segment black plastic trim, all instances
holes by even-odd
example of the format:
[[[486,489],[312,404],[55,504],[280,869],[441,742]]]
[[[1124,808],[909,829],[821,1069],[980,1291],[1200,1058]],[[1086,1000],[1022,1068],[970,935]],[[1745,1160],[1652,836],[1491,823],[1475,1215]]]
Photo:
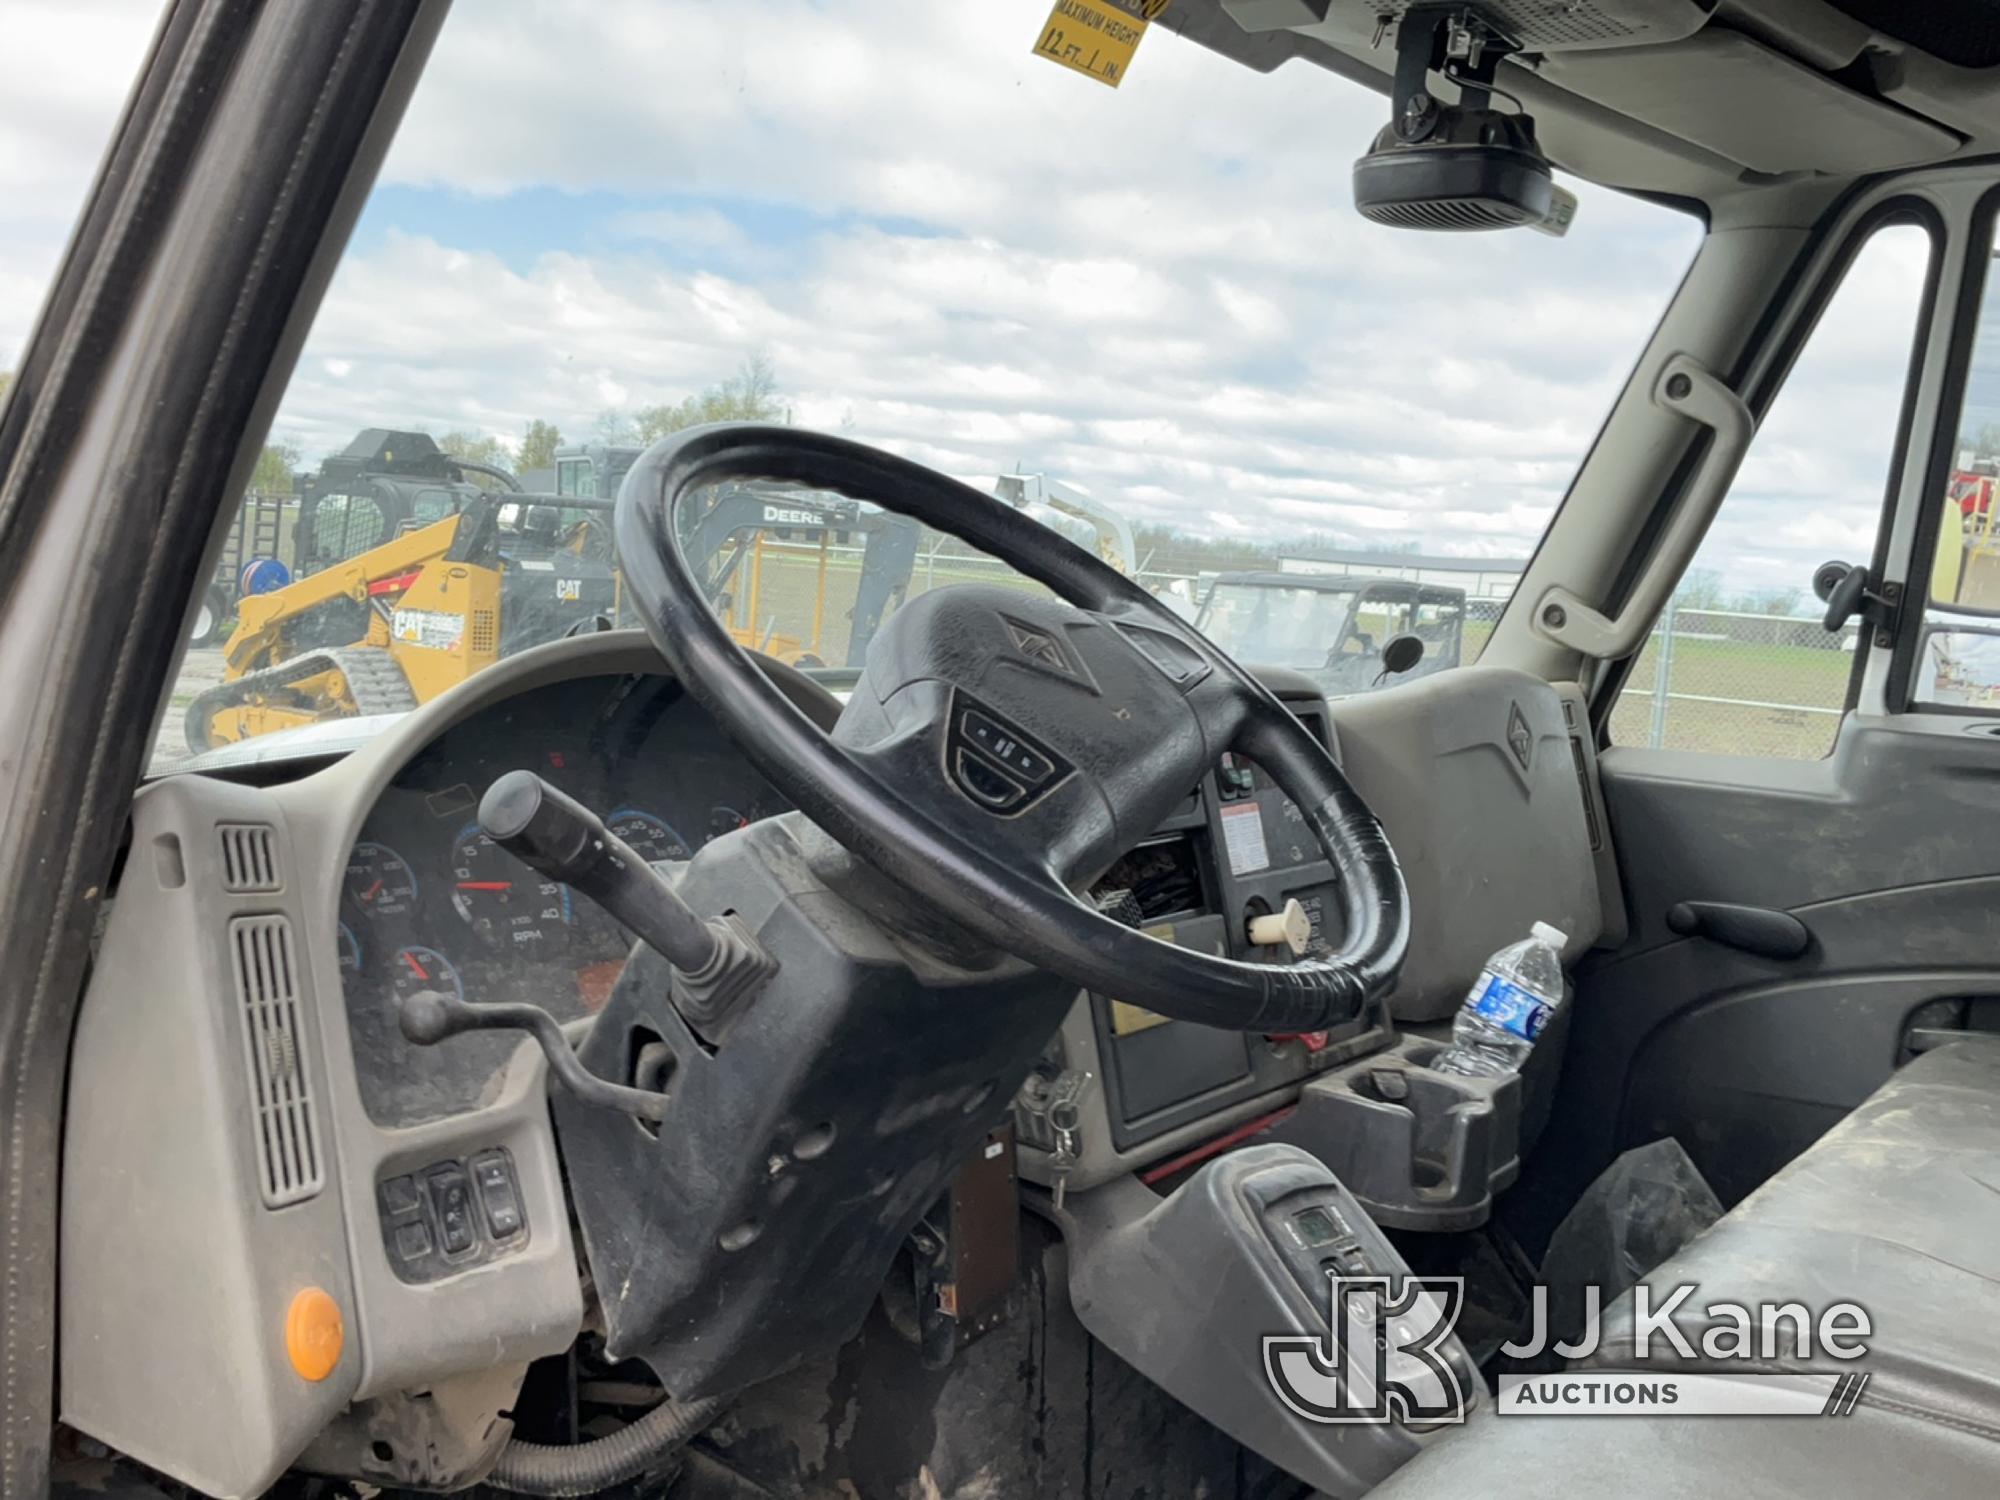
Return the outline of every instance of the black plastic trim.
[[[30,1496],[46,1490],[51,1442],[59,1151],[68,1051],[94,928],[188,617],[215,566],[225,502],[239,495],[283,384],[444,9],[400,0],[265,6],[246,0],[179,0],[166,16],[0,417],[0,588],[9,602],[0,648],[0,690],[14,709],[0,724],[0,758],[12,772],[0,846],[0,976],[0,1127],[10,1154],[0,1181],[5,1246],[0,1288],[0,1494]]]

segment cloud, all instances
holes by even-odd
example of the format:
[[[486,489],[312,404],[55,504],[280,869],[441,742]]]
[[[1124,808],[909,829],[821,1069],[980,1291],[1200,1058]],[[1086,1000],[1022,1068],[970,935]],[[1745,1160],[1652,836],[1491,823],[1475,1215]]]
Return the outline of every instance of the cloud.
[[[537,417],[581,438],[601,411],[680,399],[759,349],[771,355],[794,421],[842,431],[965,476],[1039,468],[1153,522],[1234,535],[1416,542],[1427,551],[1522,556],[1533,546],[1699,242],[1693,219],[1586,185],[1570,238],[1398,234],[1362,222],[1349,205],[1349,169],[1387,108],[1381,98],[1302,64],[1262,77],[1157,29],[1116,92],[1028,55],[1038,13],[1025,5],[763,3],[752,9],[673,0],[488,0],[455,8],[281,408],[275,431],[316,455],[341,447],[358,427],[411,421],[513,437]],[[1827,331],[1828,371],[1796,380],[1817,415],[1761,443],[1711,543],[1737,546],[1744,587],[1800,580],[1840,527],[1870,529],[1886,455],[1875,420],[1896,398],[1878,351],[1911,272],[1908,257],[1871,274],[1853,315]],[[101,138],[152,25],[144,7],[18,2],[37,56],[67,37],[66,63],[0,110],[1,172],[7,245],[0,253],[0,358],[11,359],[27,329],[20,290],[45,280]]]
[[[0,47],[0,369],[15,365],[155,30],[159,7],[122,0],[10,0],[2,22],[7,45]]]

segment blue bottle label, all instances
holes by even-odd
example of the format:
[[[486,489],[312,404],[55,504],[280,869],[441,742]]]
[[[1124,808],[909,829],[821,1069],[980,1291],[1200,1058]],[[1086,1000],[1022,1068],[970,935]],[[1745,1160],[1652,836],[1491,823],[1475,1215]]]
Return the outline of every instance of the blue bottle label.
[[[1495,975],[1485,974],[1471,1006],[1474,1013],[1507,1031],[1531,1043],[1538,1037],[1547,1021],[1550,1007],[1545,1001],[1521,987]]]

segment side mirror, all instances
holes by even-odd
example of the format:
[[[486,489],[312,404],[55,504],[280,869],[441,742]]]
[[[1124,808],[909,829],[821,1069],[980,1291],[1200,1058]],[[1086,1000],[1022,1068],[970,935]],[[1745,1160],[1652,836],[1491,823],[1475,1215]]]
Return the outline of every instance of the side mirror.
[[[1423,658],[1426,649],[1424,641],[1414,634],[1402,634],[1391,638],[1384,646],[1381,657],[1381,678],[1407,673],[1418,665]]]
[[[1870,578],[1866,569],[1837,560],[1821,564],[1813,576],[1813,590],[1826,606],[1823,622],[1824,628],[1830,633],[1838,632],[1870,602],[1886,604],[1886,600],[1869,588]]]

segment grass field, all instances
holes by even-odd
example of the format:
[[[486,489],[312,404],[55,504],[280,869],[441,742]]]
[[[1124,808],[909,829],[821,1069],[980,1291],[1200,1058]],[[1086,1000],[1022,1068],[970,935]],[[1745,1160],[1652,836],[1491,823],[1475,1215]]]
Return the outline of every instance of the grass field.
[[[1822,758],[1832,747],[1854,657],[1843,650],[1683,637],[1674,641],[1660,745],[1666,748],[1802,759]],[[1611,719],[1611,739],[1619,745],[1653,745],[1659,645],[1649,642],[1627,679],[1627,689]],[[1749,700],[1745,702],[1713,702],[1708,699]]]

